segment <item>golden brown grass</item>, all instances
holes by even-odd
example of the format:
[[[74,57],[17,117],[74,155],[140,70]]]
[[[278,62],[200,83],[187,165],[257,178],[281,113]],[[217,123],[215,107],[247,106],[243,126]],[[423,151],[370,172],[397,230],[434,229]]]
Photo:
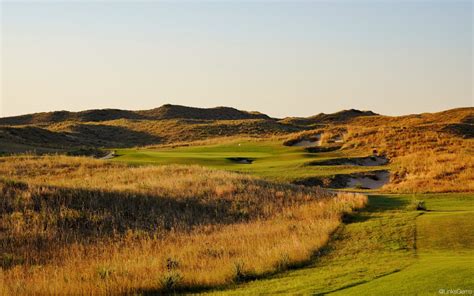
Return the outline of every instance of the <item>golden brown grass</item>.
[[[437,113],[429,113],[396,117],[380,116],[357,117],[348,123],[332,125],[322,128],[291,134],[285,143],[289,143],[310,137],[316,134],[321,134],[321,141],[323,145],[333,145],[330,140],[337,136],[342,136],[344,140],[342,148],[347,153],[357,155],[370,155],[374,152],[385,155],[391,159],[391,182],[381,189],[391,192],[459,192],[474,191],[474,140],[471,136],[473,128],[474,108],[460,108]],[[453,125],[457,129],[452,129]]]
[[[473,154],[463,153],[438,153],[431,151],[424,152],[418,152],[395,158],[392,178],[392,182],[386,185],[383,189],[393,192],[474,192],[474,159]]]
[[[278,271],[308,260],[316,250],[323,246],[339,224],[342,214],[361,207],[366,203],[366,196],[343,193],[335,195],[319,189],[274,183],[243,175],[194,167],[167,166],[153,167],[131,167],[86,159],[60,156],[50,157],[25,157],[0,158],[0,191],[2,195],[0,240],[2,267],[0,277],[1,294],[91,294],[153,292],[199,288],[223,285]]]
[[[378,153],[387,155],[391,160],[392,165],[391,176],[391,182],[382,189],[393,192],[459,192],[474,191],[474,140],[460,138],[450,133],[441,131],[437,125],[412,126],[387,126],[366,128],[360,127],[348,127],[347,143],[343,147],[370,153],[375,149]]]
[[[151,120],[135,120],[120,119],[111,121],[82,123],[72,122],[63,122],[50,125],[48,129],[54,132],[67,132],[84,142],[88,142],[97,144],[97,138],[102,139],[107,146],[126,147],[149,145],[166,144],[181,142],[187,142],[232,136],[233,137],[266,137],[276,135],[281,135],[300,130],[301,128],[271,120],[263,119],[231,120],[221,120],[217,121],[207,120],[181,119]]]

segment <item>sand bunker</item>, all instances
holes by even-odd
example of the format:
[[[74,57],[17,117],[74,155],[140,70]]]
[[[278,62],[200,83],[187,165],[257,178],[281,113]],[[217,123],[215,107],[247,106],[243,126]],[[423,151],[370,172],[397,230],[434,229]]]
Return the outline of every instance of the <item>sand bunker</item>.
[[[384,185],[389,182],[390,176],[389,171],[375,171],[370,174],[362,175],[361,176],[349,177],[346,187],[352,188],[367,189],[376,189],[380,188]]]
[[[243,164],[249,164],[253,163],[254,159],[249,158],[237,157],[234,157],[230,158],[226,158],[229,160],[236,163]]]
[[[297,142],[291,146],[301,147],[305,147],[318,146],[320,145],[320,141],[300,140],[302,141]]]
[[[390,173],[386,170],[380,170],[378,171],[364,172],[348,174],[341,174],[329,177],[312,177],[299,180],[292,182],[295,184],[309,186],[319,186],[327,188],[339,188],[337,189],[346,188],[369,189],[377,189],[388,183],[390,179]]]
[[[313,166],[317,166],[319,165],[324,166],[337,165],[360,166],[379,166],[388,164],[389,160],[385,157],[381,156],[371,156],[367,157],[347,158],[342,158],[332,159],[320,161],[310,162],[309,165]]]
[[[386,157],[382,156],[371,156],[369,157],[359,158],[354,161],[348,162],[349,163],[353,163],[354,165],[367,166],[377,166],[384,165],[388,164],[389,160]]]
[[[317,135],[315,135],[310,138],[304,139],[302,139],[291,144],[291,146],[302,147],[307,147],[320,146],[321,144],[321,135],[319,134]]]
[[[328,140],[327,143],[342,143],[344,142],[343,137],[342,135],[337,135],[333,137]]]
[[[116,156],[115,153],[115,151],[110,151],[108,154],[98,159],[100,159],[105,160],[113,158]]]
[[[340,135],[337,136],[332,139],[334,142],[335,143],[342,143],[344,141],[342,136]]]

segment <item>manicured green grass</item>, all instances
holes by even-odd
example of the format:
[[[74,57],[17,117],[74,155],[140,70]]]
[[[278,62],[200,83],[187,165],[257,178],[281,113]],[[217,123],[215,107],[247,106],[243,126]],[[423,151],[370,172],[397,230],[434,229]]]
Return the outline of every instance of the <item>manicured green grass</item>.
[[[474,290],[474,239],[473,235],[474,223],[473,208],[474,194],[427,194],[423,195],[371,195],[369,205],[365,210],[346,219],[346,223],[333,235],[333,239],[324,250],[317,254],[307,267],[287,272],[273,277],[239,285],[231,289],[211,292],[217,294],[243,295],[272,294],[317,294],[364,295],[436,295],[440,289],[467,289]],[[409,204],[413,198],[425,200],[428,212],[410,210]]]
[[[449,289],[474,290],[474,195],[438,195],[427,195],[423,197],[426,202],[428,211],[416,219],[416,248],[417,259],[415,263],[401,272],[396,274],[378,279],[362,285],[341,291],[340,295],[374,295],[378,294],[389,295],[437,295],[442,288],[447,294]]]
[[[133,164],[195,164],[213,168],[242,172],[280,181],[291,181],[308,177],[323,176],[332,176],[336,174],[345,174],[383,169],[383,167],[339,166],[309,166],[308,163],[315,160],[323,160],[335,158],[354,156],[361,156],[344,150],[318,153],[308,153],[301,147],[288,147],[277,141],[254,141],[245,140],[241,141],[232,141],[224,144],[200,146],[154,149],[122,149],[116,150],[117,157],[112,161],[121,161]],[[236,157],[247,158],[254,160],[251,164],[243,164],[228,159]]]

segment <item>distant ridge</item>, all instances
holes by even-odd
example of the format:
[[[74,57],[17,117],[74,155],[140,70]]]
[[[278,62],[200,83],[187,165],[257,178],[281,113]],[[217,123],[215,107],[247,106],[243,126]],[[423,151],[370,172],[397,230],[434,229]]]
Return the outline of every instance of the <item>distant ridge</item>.
[[[273,122],[277,122],[288,125],[312,127],[329,124],[346,124],[351,122],[363,120],[389,121],[398,120],[419,120],[432,123],[439,122],[443,122],[460,123],[470,125],[474,124],[474,117],[473,112],[474,108],[468,107],[457,108],[433,113],[426,113],[397,116],[386,116],[378,114],[372,111],[363,111],[355,109],[350,109],[332,113],[321,113],[307,117],[287,117],[282,119],[274,118],[260,112],[239,110],[231,107],[219,107],[207,108],[191,107],[179,105],[166,104],[160,107],[148,110],[140,110],[136,111],[116,109],[95,109],[77,112],[63,111],[44,112],[8,117],[0,117],[0,125],[9,126],[19,126],[24,125],[47,126],[58,123],[69,122],[81,123],[88,122],[102,122],[122,119],[127,120],[143,120],[148,121],[171,120],[200,120],[217,121],[260,120]]]
[[[132,111],[116,109],[96,109],[77,112],[62,111],[46,112],[0,118],[0,125],[18,125],[41,124],[48,124],[68,121],[85,122],[97,122],[121,119],[141,119],[152,120],[175,119],[189,119],[212,120],[233,120],[256,119],[272,119],[267,115],[257,112],[242,111],[234,108],[228,107],[202,108],[191,107],[176,105],[166,104],[162,106],[151,110]]]
[[[373,116],[380,115],[371,111],[363,111],[355,109],[350,109],[348,110],[344,110],[334,113],[329,114],[321,113],[317,115],[309,117],[310,120],[314,120],[314,121],[322,123],[335,122],[346,122],[357,117],[366,116]]]
[[[271,119],[269,116],[261,113],[255,112],[242,111],[234,108],[228,107],[200,108],[176,105],[166,104],[158,108],[144,111],[138,111],[138,113],[150,119],[156,120],[163,119],[190,119],[213,120],[233,120],[256,119]]]
[[[398,116],[382,116],[370,111],[351,109],[329,114],[322,113],[309,117],[289,117],[282,119],[273,118],[261,113],[243,111],[228,107],[200,108],[172,105],[165,105],[151,110],[131,111],[116,109],[105,109],[76,112],[61,111],[38,113],[12,117],[0,118],[0,154],[32,151],[48,153],[67,150],[77,147],[129,147],[189,142],[224,137],[258,137],[281,136],[291,133],[328,128],[367,127],[389,126],[400,127],[430,126],[431,129],[461,138],[470,139],[474,137],[474,107],[458,108],[435,113],[427,113]]]
[[[303,126],[312,126],[324,124],[331,124],[346,123],[350,121],[359,117],[375,116],[380,115],[371,111],[363,111],[355,109],[351,109],[347,110],[343,110],[338,112],[328,114],[324,113],[320,113],[309,117],[288,117],[281,120],[281,122]]]
[[[143,116],[134,111],[129,111],[117,109],[97,109],[93,110],[88,110],[79,112],[59,111],[37,113],[17,116],[0,118],[0,125],[18,125],[41,124],[48,124],[68,121],[85,122],[95,122],[119,119],[142,119]]]

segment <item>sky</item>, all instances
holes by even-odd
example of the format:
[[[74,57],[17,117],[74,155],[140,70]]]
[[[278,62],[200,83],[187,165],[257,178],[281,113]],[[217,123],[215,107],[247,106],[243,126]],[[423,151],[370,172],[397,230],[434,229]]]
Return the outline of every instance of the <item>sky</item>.
[[[0,117],[46,111],[63,110],[76,111],[100,108],[114,108],[136,110],[155,108],[167,103],[201,107],[229,106],[249,111],[256,110],[276,117],[305,116],[353,108],[391,115],[431,112],[474,105],[473,92],[473,1],[411,1],[403,0],[335,1],[260,1],[148,1],[144,2],[120,1],[1,1],[0,68]]]

